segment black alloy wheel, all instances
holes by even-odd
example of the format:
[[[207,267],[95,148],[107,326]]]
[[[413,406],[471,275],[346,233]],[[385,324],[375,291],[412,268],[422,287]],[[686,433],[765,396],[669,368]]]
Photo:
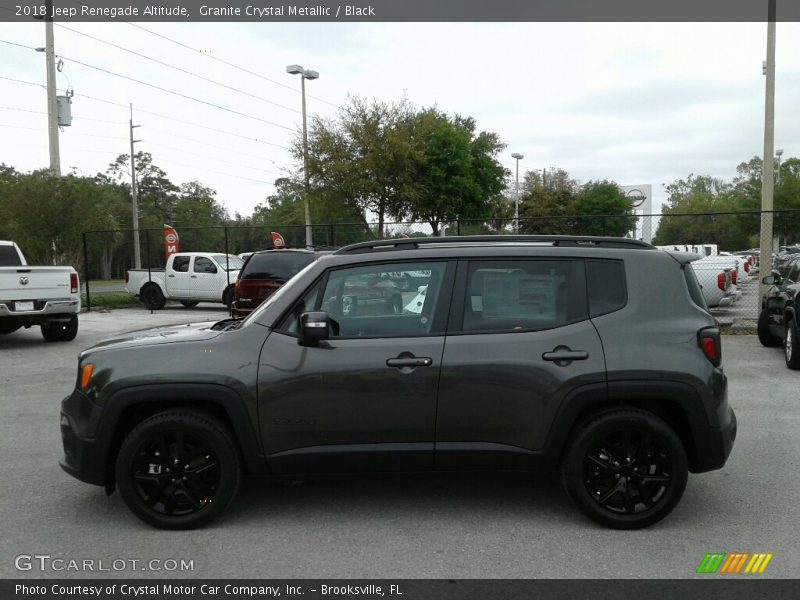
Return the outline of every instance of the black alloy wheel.
[[[633,529],[647,526],[665,517],[677,504],[684,491],[688,476],[688,466],[685,452],[679,438],[667,424],[653,414],[635,408],[606,413],[588,423],[574,438],[566,456],[563,467],[564,483],[568,493],[583,512],[600,524],[619,529]]]
[[[759,315],[757,323],[757,332],[760,343],[766,347],[776,347],[780,345],[782,340],[778,337],[772,334],[770,330],[770,319],[768,311],[766,309],[762,309]]]
[[[798,347],[798,336],[799,332],[794,319],[788,319],[786,322],[785,345],[784,349],[785,355],[785,361],[788,368],[795,370],[800,369],[800,347]]]
[[[164,529],[188,529],[208,523],[226,509],[237,492],[241,478],[241,467],[235,444],[225,427],[213,417],[200,413],[182,411],[161,413],[144,421],[131,432],[123,443],[118,456],[116,476],[121,494],[129,508],[143,521]]]

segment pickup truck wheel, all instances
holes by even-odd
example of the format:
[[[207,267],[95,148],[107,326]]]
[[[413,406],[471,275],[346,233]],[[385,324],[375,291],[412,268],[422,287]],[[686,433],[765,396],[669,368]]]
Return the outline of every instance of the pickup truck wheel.
[[[637,529],[653,524],[668,515],[678,503],[684,491],[688,477],[688,465],[685,451],[676,433],[663,421],[651,413],[636,408],[607,412],[590,421],[573,436],[562,463],[562,479],[567,492],[579,509],[596,522],[615,529]]]
[[[800,348],[798,345],[798,328],[793,318],[786,321],[785,348],[785,361],[788,368],[795,370],[800,369]]]
[[[757,332],[760,343],[766,347],[778,347],[781,343],[781,339],[771,333],[769,325],[770,323],[769,314],[766,309],[762,309],[759,315],[757,326]]]
[[[234,286],[230,286],[224,290],[222,301],[223,303],[230,311],[232,309],[232,305],[234,300]]]
[[[10,334],[14,332],[19,329],[21,325],[12,321],[0,320],[0,334]]]
[[[176,410],[159,413],[143,421],[128,434],[119,451],[116,464],[116,479],[122,498],[134,514],[145,522],[161,529],[190,529],[207,524],[227,509],[238,491],[242,476],[240,457],[231,435],[223,424],[209,415],[191,411]]]
[[[78,319],[77,315],[73,315],[67,323],[56,322],[44,323],[40,326],[43,338],[48,342],[65,341],[70,341],[75,339],[78,329]]]
[[[197,306],[199,302],[197,301],[181,301],[181,303],[184,307],[191,308]]]
[[[160,288],[155,284],[150,283],[143,286],[140,292],[140,297],[146,308],[153,310],[160,310],[165,306],[166,300]]]

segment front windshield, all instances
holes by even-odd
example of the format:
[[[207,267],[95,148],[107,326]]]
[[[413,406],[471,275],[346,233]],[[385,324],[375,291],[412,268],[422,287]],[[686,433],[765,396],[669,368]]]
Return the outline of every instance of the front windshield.
[[[281,287],[247,316],[243,319],[242,326],[248,325],[256,320],[266,310],[284,295],[297,286],[296,282],[301,280],[307,271],[308,271],[317,263],[313,261],[296,274],[292,278],[287,284]]]
[[[227,255],[219,254],[217,255],[212,255],[212,257],[217,264],[224,270],[233,271],[241,269],[244,263],[242,259],[235,255]]]

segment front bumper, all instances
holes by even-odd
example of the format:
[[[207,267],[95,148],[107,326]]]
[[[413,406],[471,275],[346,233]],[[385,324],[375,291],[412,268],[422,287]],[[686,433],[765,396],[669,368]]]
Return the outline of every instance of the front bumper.
[[[99,409],[77,389],[62,401],[61,420],[61,432],[64,454],[58,464],[68,473],[79,480],[96,485],[105,485],[107,479],[107,456],[108,440],[102,440],[88,435],[88,429],[99,416]]]

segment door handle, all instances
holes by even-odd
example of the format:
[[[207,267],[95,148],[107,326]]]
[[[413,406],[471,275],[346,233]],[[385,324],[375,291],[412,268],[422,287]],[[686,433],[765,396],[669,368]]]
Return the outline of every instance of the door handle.
[[[566,366],[575,360],[586,360],[589,356],[588,352],[584,351],[574,351],[566,346],[558,346],[551,351],[542,354],[542,360],[554,362],[559,366]]]
[[[190,278],[197,278],[197,276],[195,275],[191,275]]]
[[[168,277],[173,278],[176,276],[173,274],[169,274]]]
[[[432,366],[432,358],[426,357],[404,357],[402,358],[397,358],[387,359],[386,365],[390,367],[403,368],[411,368],[423,366]]]

